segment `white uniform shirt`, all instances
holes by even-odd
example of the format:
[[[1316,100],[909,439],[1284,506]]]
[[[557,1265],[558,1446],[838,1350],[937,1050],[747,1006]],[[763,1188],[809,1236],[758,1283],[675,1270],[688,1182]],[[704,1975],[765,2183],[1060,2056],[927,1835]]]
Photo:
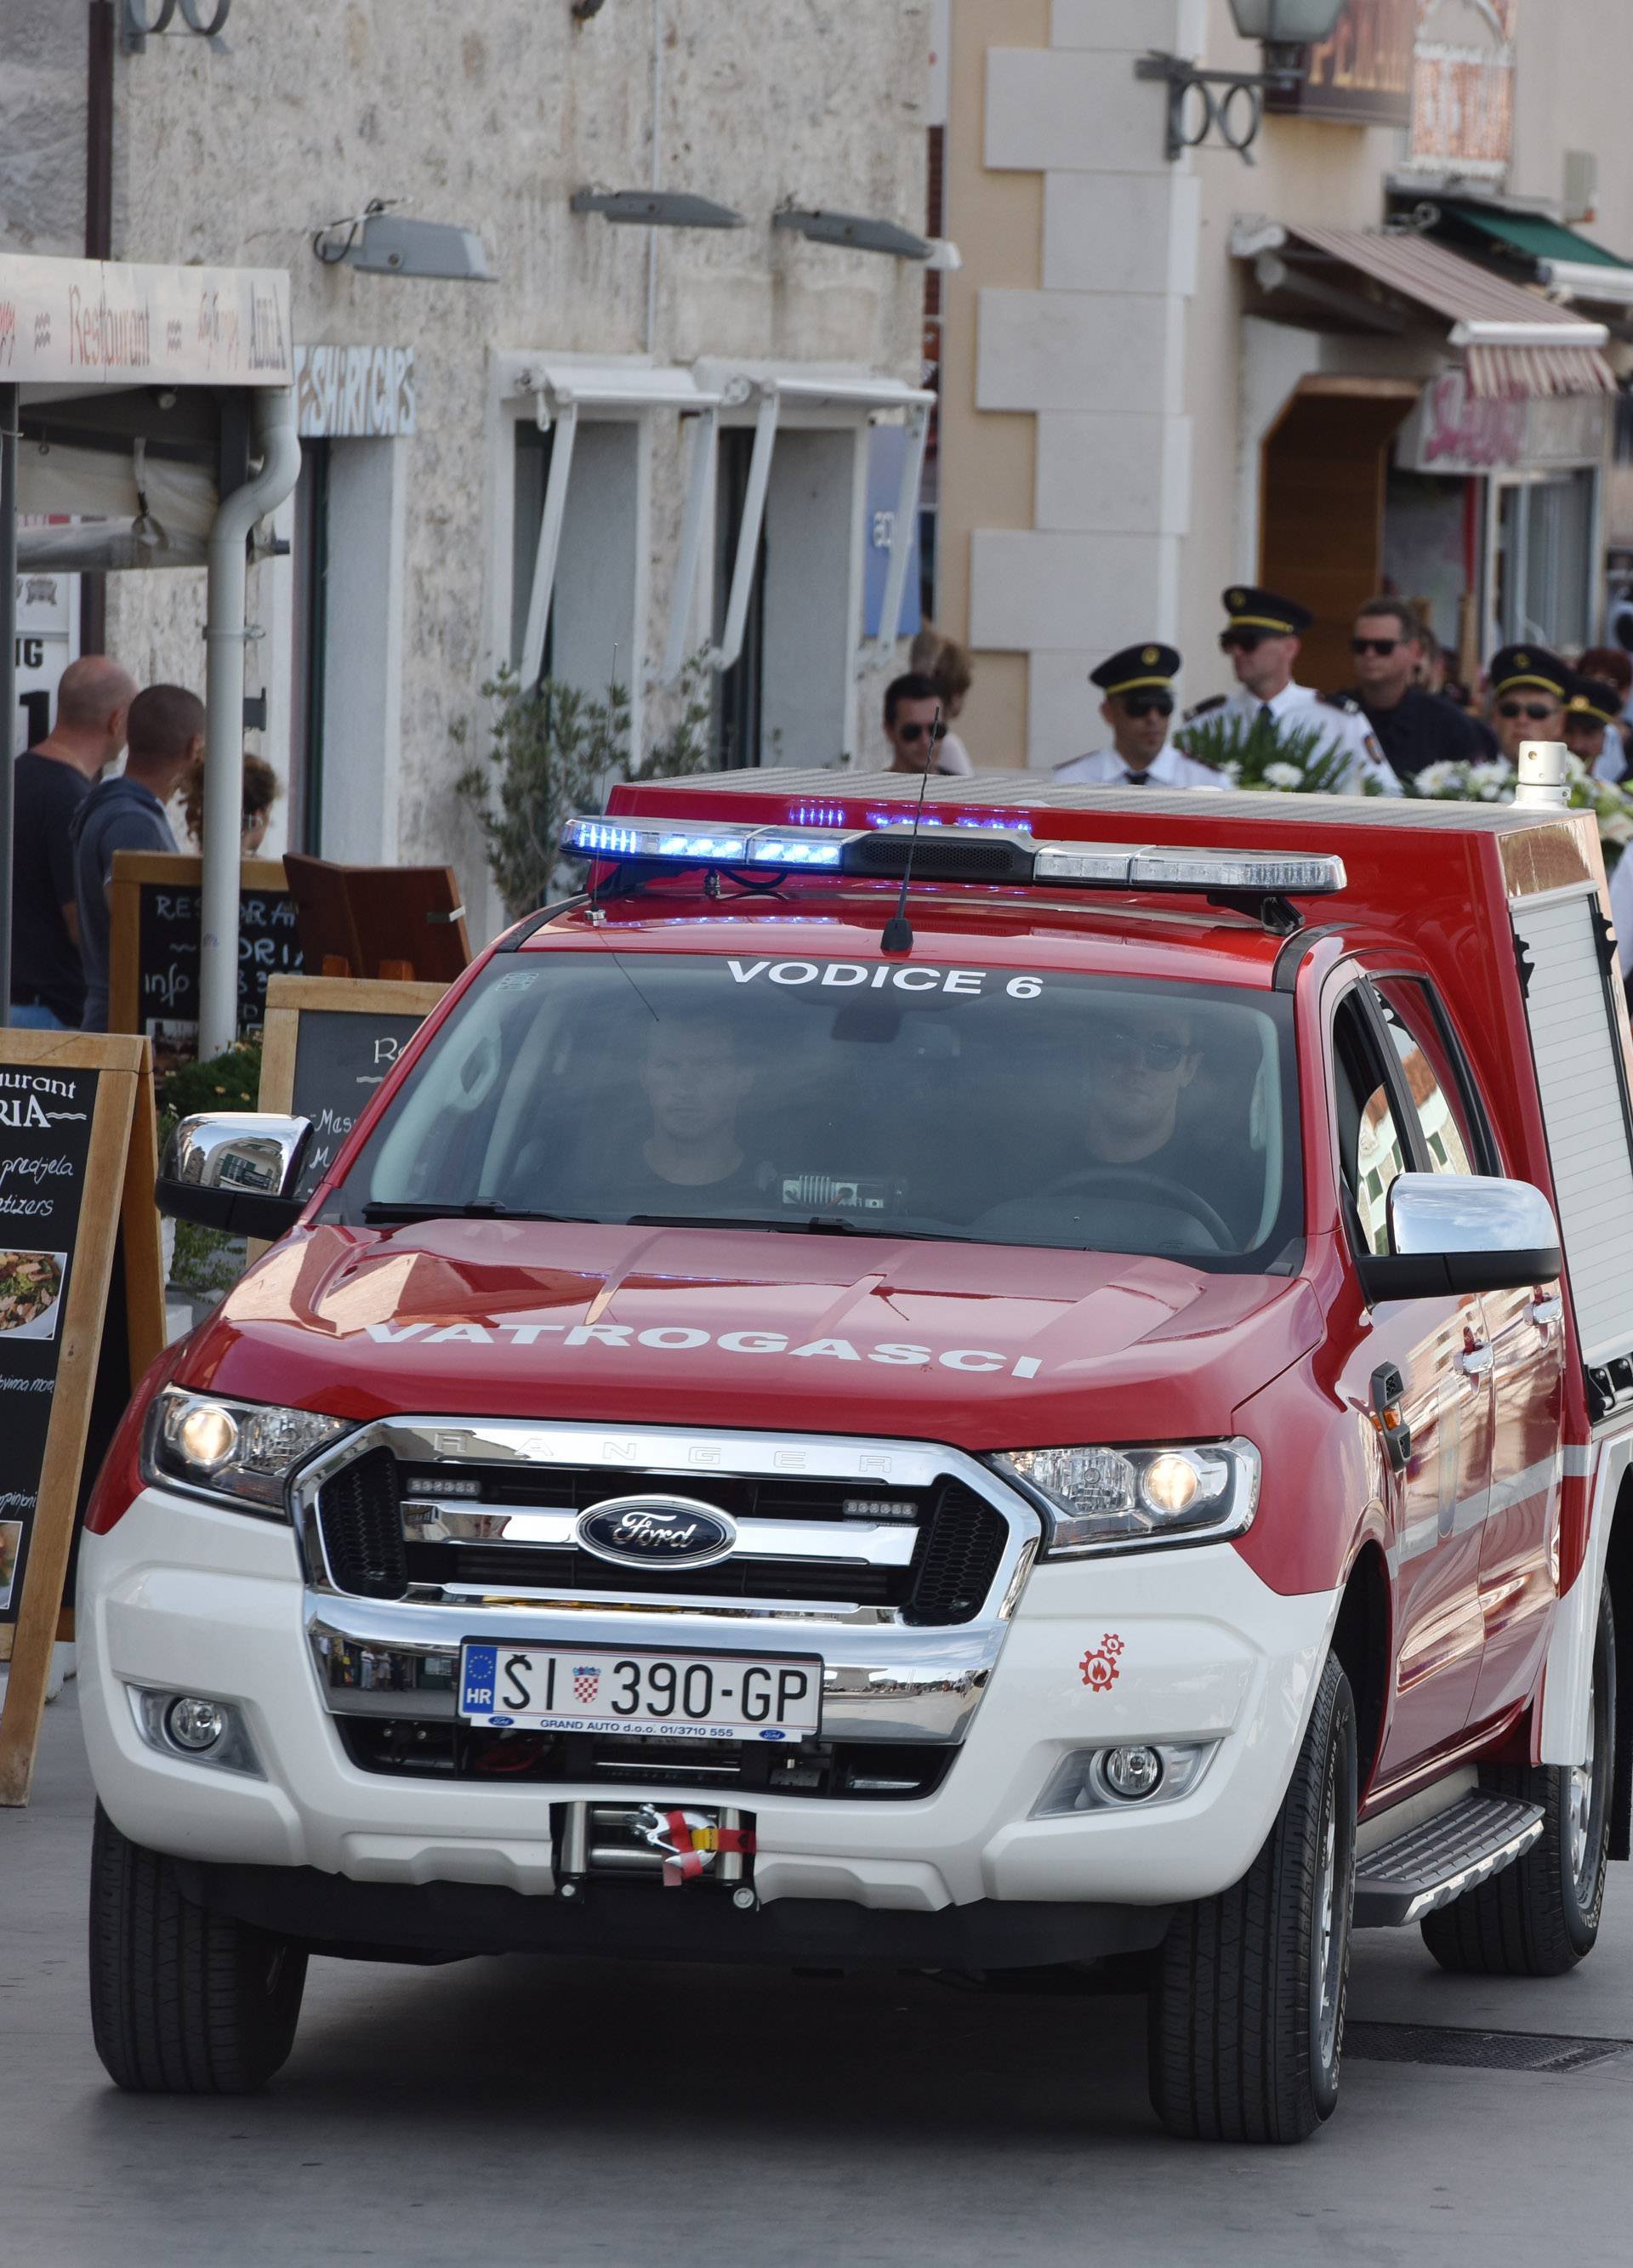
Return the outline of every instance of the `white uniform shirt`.
[[[1239,718],[1250,725],[1267,704],[1278,729],[1290,733],[1320,729],[1330,749],[1346,751],[1351,759],[1340,792],[1360,793],[1369,779],[1376,780],[1385,793],[1403,793],[1399,778],[1382,755],[1363,711],[1341,709],[1323,701],[1314,689],[1290,682],[1266,704],[1240,683],[1220,708],[1208,711],[1209,718]]]
[[[1144,771],[1130,778],[1130,768],[1114,748],[1097,751],[1070,760],[1054,768],[1053,777],[1057,780],[1086,784],[1135,784],[1172,789],[1191,788],[1222,790],[1229,784],[1213,768],[1186,756],[1170,740]]]

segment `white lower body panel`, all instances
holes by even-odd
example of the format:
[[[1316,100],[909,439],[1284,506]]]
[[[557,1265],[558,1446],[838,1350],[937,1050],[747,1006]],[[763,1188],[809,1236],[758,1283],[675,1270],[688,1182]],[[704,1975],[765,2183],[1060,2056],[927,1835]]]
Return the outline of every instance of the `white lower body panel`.
[[[925,1911],[981,1899],[1163,1904],[1217,1892],[1244,1874],[1272,1825],[1297,1752],[1339,1606],[1338,1593],[1282,1596],[1267,1588],[1228,1543],[1035,1568],[965,1742],[935,1795],[905,1803],[754,1795],[760,1898],[839,1898],[883,1909]],[[543,1895],[552,1888],[550,1804],[614,1793],[604,1785],[507,1785],[376,1777],[350,1764],[321,1696],[304,1631],[306,1599],[293,1535],[287,1528],[149,1489],[107,1536],[85,1538],[80,1567],[80,1678],[87,1744],[100,1799],[122,1832],[149,1847],[200,1859],[317,1868],[364,1881],[487,1883]],[[1204,1778],[1181,1800],[1046,1818],[1031,1815],[1063,1758],[1080,1748],[1158,1740],[1217,1743]],[[266,1777],[232,1773],[151,1749],[140,1735],[129,1690],[145,1686],[236,1702],[243,1712]],[[767,1628],[787,1645],[788,1626],[666,1616],[665,1638],[761,1651]],[[720,1800],[657,1781],[615,1796]],[[822,1624],[799,1624],[800,1649],[821,1652]]]

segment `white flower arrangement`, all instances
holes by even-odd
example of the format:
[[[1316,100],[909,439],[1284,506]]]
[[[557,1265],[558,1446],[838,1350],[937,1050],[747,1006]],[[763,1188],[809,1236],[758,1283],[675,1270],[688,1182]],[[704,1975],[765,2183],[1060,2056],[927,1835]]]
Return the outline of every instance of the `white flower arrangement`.
[[[1429,765],[1402,783],[1408,796],[1420,799],[1471,801],[1507,805],[1514,800],[1517,773],[1506,759],[1499,757],[1478,762],[1442,762]],[[1625,845],[1633,839],[1633,797],[1621,787],[1597,781],[1580,759],[1571,755],[1567,760],[1565,787],[1568,807],[1592,811],[1597,818],[1607,868],[1615,865]]]

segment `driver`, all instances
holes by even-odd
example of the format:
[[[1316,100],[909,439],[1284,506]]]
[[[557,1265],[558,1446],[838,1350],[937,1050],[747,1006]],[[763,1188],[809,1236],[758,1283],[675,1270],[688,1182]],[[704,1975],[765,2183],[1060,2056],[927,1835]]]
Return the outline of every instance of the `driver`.
[[[738,1204],[760,1202],[757,1181],[742,1149],[737,1123],[739,1108],[754,1084],[754,1072],[739,1059],[737,1036],[728,1021],[706,1014],[665,1019],[651,1026],[638,1077],[651,1113],[651,1130],[617,1179],[618,1209],[629,1213],[675,1211],[676,1189],[697,1190],[705,1200],[694,1209],[712,1212],[733,1210]]]
[[[1083,1134],[1089,1156],[1097,1165],[1134,1167],[1172,1179],[1192,1182],[1176,1133],[1180,1097],[1196,1076],[1202,1057],[1194,1044],[1191,1016],[1182,1008],[1150,1000],[1131,999],[1108,1005],[1096,1014],[1088,1036],[1086,1052],[1090,1082]]]

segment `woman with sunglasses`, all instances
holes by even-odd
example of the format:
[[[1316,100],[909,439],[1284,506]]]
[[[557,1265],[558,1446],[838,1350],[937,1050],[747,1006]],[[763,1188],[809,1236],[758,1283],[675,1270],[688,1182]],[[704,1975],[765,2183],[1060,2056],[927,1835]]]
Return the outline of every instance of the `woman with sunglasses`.
[[[1574,674],[1559,657],[1537,644],[1506,644],[1493,656],[1489,669],[1493,725],[1503,756],[1516,765],[1522,743],[1533,740],[1563,741],[1566,738],[1566,708]]]
[[[1090,674],[1090,681],[1104,693],[1099,712],[1112,734],[1112,746],[1070,760],[1054,769],[1055,778],[1082,784],[1218,789],[1227,784],[1216,770],[1180,753],[1169,737],[1175,704],[1173,680],[1181,665],[1181,656],[1172,646],[1147,642],[1116,652]]]

